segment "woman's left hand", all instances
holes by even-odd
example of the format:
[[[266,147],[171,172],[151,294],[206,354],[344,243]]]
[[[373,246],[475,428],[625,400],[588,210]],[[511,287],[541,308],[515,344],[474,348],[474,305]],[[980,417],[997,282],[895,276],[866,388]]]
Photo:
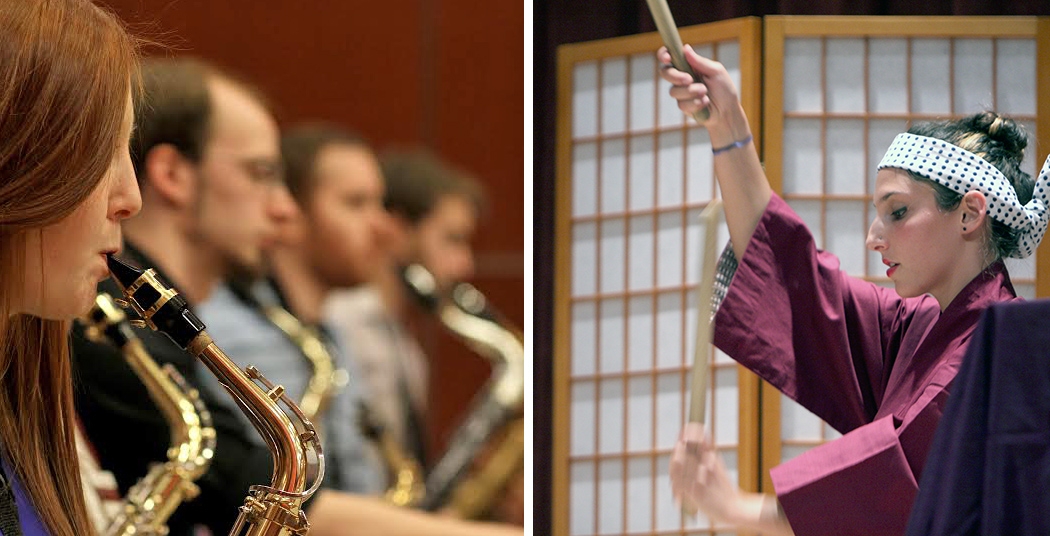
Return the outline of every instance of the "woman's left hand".
[[[684,508],[701,510],[711,520],[734,523],[739,508],[740,492],[738,487],[729,477],[723,462],[711,442],[706,438],[704,426],[698,423],[687,423],[683,429],[680,437],[673,450],[670,465],[670,476],[673,496]]]

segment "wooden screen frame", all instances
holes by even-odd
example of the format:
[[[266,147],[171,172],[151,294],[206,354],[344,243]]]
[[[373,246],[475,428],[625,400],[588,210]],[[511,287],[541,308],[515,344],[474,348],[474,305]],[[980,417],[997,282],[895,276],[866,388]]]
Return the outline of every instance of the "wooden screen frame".
[[[556,173],[554,320],[555,337],[553,387],[552,533],[556,536],[570,535],[569,498],[571,336],[571,299],[572,125],[572,96],[573,66],[579,62],[630,55],[648,51],[654,53],[662,44],[659,34],[653,33],[562,46],[558,48],[557,69]],[[731,40],[739,41],[741,85],[754,89],[743,93],[742,106],[750,118],[759,118],[761,114],[762,21],[755,16],[688,27],[679,29],[684,42],[699,45]],[[759,408],[760,384],[758,377],[738,364],[739,414],[738,458],[739,484],[743,490],[759,491],[761,475],[759,448]],[[761,148],[761,135],[756,131],[755,146]]]
[[[806,37],[994,38],[1032,38],[1036,44],[1036,139],[1045,141],[1037,146],[1043,153],[1050,149],[1050,32],[1050,17],[948,17],[804,16],[769,16],[764,18],[763,114],[759,122],[764,138],[761,155],[769,181],[777,194],[783,194],[783,145],[784,113],[783,99],[785,42],[787,38]],[[774,492],[768,469],[781,463],[782,445],[780,392],[770,384],[762,382],[761,405],[762,437],[762,491]],[[1037,250],[1036,297],[1050,296],[1050,247],[1045,245]],[[1041,167],[1043,155],[1036,155],[1036,172]]]

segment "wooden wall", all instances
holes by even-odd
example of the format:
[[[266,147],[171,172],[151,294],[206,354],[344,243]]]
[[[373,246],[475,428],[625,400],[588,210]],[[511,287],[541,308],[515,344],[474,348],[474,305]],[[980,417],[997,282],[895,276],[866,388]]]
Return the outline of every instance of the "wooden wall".
[[[197,55],[230,69],[260,86],[272,100],[282,126],[310,119],[327,119],[362,132],[378,148],[416,144],[428,146],[447,160],[475,174],[485,185],[491,208],[476,239],[478,272],[474,283],[519,327],[524,321],[523,263],[524,117],[524,10],[520,3],[441,0],[391,0],[379,2],[316,2],[224,0],[97,0],[111,7],[138,35],[167,44],[172,53]],[[486,364],[434,325],[426,325],[422,337],[432,358],[431,415],[431,450],[439,452],[471,398],[490,373]]]

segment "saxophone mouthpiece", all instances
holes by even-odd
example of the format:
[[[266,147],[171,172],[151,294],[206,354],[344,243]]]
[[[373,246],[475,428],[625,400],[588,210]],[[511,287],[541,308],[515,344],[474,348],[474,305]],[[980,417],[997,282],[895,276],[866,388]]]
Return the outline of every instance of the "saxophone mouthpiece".
[[[120,286],[122,290],[127,288],[139,278],[145,272],[110,253],[107,256],[107,263],[110,271],[114,279]]]
[[[415,297],[420,304],[429,310],[433,310],[437,308],[439,301],[437,282],[433,276],[426,268],[419,264],[412,264],[402,269],[402,279],[411,295]]]

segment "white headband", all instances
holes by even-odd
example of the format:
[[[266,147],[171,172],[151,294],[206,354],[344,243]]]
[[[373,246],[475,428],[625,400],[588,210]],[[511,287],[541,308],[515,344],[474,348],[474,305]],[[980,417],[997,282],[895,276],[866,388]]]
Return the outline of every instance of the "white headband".
[[[988,200],[988,216],[1022,233],[1018,250],[1009,256],[1017,258],[1029,257],[1038,246],[1050,220],[1048,209],[1048,198],[1050,194],[1050,155],[1046,161],[1035,183],[1032,199],[1025,205],[1021,206],[1014,189],[1004,175],[994,165],[973,153],[943,140],[907,133],[903,133],[896,136],[877,168],[891,167],[904,169],[920,175],[962,194],[974,190],[982,192]]]

